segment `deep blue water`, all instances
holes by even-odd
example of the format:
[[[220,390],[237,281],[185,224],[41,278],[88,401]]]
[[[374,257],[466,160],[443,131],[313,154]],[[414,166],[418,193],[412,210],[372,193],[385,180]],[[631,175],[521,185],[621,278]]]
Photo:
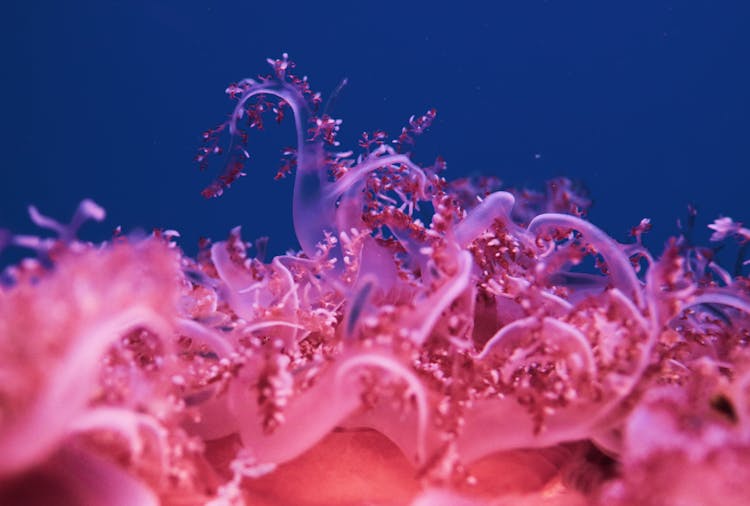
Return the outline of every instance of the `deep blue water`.
[[[750,223],[750,4],[746,1],[612,1],[382,2],[304,2],[113,0],[15,2],[7,7],[5,57],[2,82],[3,129],[0,174],[0,227],[31,233],[25,207],[32,202],[47,214],[66,219],[81,199],[89,196],[108,209],[107,222],[85,227],[84,237],[103,240],[117,224],[125,229],[161,227],[180,230],[184,249],[193,252],[199,235],[221,240],[232,226],[242,225],[247,239],[269,234],[274,253],[296,246],[291,223],[291,179],[274,182],[280,148],[293,143],[291,122],[255,138],[250,173],[220,199],[204,200],[199,193],[215,174],[200,174],[192,161],[204,130],[224,120],[232,105],[222,92],[229,82],[267,72],[266,58],[287,51],[325,99],[344,76],[350,80],[331,109],[343,121],[342,147],[352,146],[362,131],[382,128],[396,134],[409,116],[436,107],[439,119],[417,145],[416,158],[427,163],[440,153],[448,162],[449,177],[478,173],[494,174],[513,186],[541,187],[550,176],[565,175],[585,182],[595,201],[590,218],[620,241],[645,216],[655,224],[649,243],[658,250],[692,201],[698,208],[701,227],[720,214]]]

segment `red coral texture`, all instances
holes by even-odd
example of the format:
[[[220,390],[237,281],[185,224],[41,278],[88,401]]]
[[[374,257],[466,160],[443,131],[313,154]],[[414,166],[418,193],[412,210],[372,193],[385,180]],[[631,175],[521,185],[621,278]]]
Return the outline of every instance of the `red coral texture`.
[[[412,119],[392,142],[382,130],[363,136],[360,154],[337,151],[338,120],[316,113],[320,100],[286,57],[270,61],[274,73],[232,85],[226,91],[237,103],[230,120],[207,132],[197,158],[203,169],[222,156],[227,169],[203,194],[216,197],[245,173],[248,135],[270,114],[280,121],[288,111],[297,125],[297,148],[286,150],[281,176],[294,172],[294,222],[301,250],[264,261],[262,240],[255,253],[236,228],[225,242],[204,243],[196,260],[183,255],[172,232],[117,237],[101,245],[76,240],[76,228],[87,218],[103,219],[103,210],[86,200],[70,224],[60,224],[31,208],[33,222],[56,233],[57,238],[43,239],[0,231],[0,247],[30,247],[37,255],[5,270],[0,288],[0,500],[3,504],[212,505],[419,505],[750,504],[750,286],[741,257],[733,274],[716,264],[710,250],[693,245],[684,234],[669,241],[659,257],[640,244],[649,221],[634,228],[634,243],[620,244],[584,218],[589,201],[567,180],[551,181],[544,192],[502,190],[494,179],[447,181],[440,158],[431,166],[416,165],[407,151],[434,120],[436,111]],[[738,241],[742,252],[750,234],[741,224],[724,217],[713,224],[715,241]]]

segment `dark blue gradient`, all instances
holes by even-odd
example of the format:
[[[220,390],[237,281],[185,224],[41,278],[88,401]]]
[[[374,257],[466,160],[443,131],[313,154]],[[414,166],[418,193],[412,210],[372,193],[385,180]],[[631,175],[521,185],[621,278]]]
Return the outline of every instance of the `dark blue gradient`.
[[[350,81],[329,107],[333,116],[342,118],[341,148],[353,148],[362,131],[384,129],[396,135],[409,116],[436,107],[438,118],[416,147],[416,161],[430,162],[439,154],[447,160],[449,178],[482,173],[498,176],[510,185],[540,187],[549,177],[564,175],[585,182],[595,203],[590,218],[619,241],[645,216],[655,224],[648,243],[658,251],[692,202],[699,208],[700,238],[709,236],[704,226],[721,214],[750,223],[750,4],[744,1],[563,2],[534,0],[487,2],[229,2],[138,0],[18,2],[7,10],[7,56],[2,81],[3,128],[0,176],[0,227],[23,233],[34,232],[25,209],[32,202],[44,213],[61,219],[69,217],[80,200],[89,196],[109,211],[105,223],[85,225],[83,237],[104,240],[118,224],[126,230],[160,227],[179,230],[183,248],[194,253],[199,236],[223,239],[233,226],[242,225],[246,240],[268,235],[272,254],[296,247],[291,218],[292,178],[274,182],[282,147],[295,144],[291,120],[278,128],[272,125],[250,142],[253,159],[247,174],[219,199],[204,200],[199,193],[220,170],[201,174],[192,161],[204,130],[224,120],[232,105],[223,92],[228,83],[267,72],[266,58],[287,52],[326,100],[344,76]]]

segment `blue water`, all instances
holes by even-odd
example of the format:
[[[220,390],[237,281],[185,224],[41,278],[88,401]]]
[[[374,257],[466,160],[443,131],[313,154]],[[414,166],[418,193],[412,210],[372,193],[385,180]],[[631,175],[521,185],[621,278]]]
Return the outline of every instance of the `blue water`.
[[[696,203],[701,228],[720,214],[750,223],[750,4],[744,1],[550,2],[536,0],[488,2],[302,2],[94,0],[17,2],[7,12],[9,45],[2,81],[3,128],[0,173],[0,227],[31,233],[25,207],[32,202],[47,214],[66,219],[81,199],[89,196],[108,209],[107,221],[85,226],[84,237],[103,240],[117,224],[126,229],[177,228],[187,251],[193,251],[200,235],[222,240],[233,226],[242,225],[248,239],[268,234],[272,253],[296,246],[291,223],[291,179],[274,182],[280,148],[294,143],[291,121],[254,138],[249,173],[220,199],[204,200],[199,192],[217,173],[201,174],[192,162],[203,131],[225,119],[231,104],[222,92],[229,82],[267,72],[266,58],[286,51],[325,99],[344,76],[350,81],[330,108],[333,115],[343,119],[342,147],[352,147],[363,130],[384,129],[395,134],[410,116],[437,107],[438,117],[430,131],[419,140],[415,158],[428,163],[438,154],[447,159],[449,177],[483,173],[496,175],[511,185],[541,187],[550,176],[565,175],[585,182],[594,200],[590,218],[620,241],[645,216],[655,224],[648,243],[657,250],[686,214],[687,203]]]

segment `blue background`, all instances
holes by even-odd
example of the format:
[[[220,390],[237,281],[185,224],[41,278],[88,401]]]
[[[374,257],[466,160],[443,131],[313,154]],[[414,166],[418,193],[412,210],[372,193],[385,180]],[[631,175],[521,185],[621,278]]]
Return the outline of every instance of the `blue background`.
[[[0,227],[31,233],[25,207],[32,202],[48,215],[67,219],[81,198],[91,197],[108,210],[107,222],[84,227],[84,238],[105,239],[117,224],[126,229],[174,228],[182,233],[181,246],[194,254],[199,235],[222,240],[232,226],[243,225],[246,239],[271,235],[270,249],[277,253],[296,246],[291,223],[291,178],[274,182],[280,148],[293,144],[292,122],[255,137],[251,148],[255,157],[248,174],[219,199],[204,200],[199,192],[218,172],[200,173],[193,162],[202,131],[223,121],[232,105],[223,92],[228,83],[267,72],[266,58],[287,51],[325,99],[344,76],[350,81],[333,106],[333,115],[343,119],[342,147],[351,147],[362,132],[381,128],[396,134],[409,116],[436,107],[439,115],[429,133],[420,138],[415,157],[426,163],[440,153],[448,162],[448,177],[482,173],[496,175],[509,184],[541,187],[546,179],[562,174],[585,182],[595,200],[590,218],[620,241],[645,216],[655,224],[649,242],[658,251],[692,201],[698,206],[701,226],[721,214],[750,222],[750,3],[746,1],[603,1],[390,2],[200,1],[125,0],[16,2],[6,7],[2,104],[2,159],[0,163]]]

